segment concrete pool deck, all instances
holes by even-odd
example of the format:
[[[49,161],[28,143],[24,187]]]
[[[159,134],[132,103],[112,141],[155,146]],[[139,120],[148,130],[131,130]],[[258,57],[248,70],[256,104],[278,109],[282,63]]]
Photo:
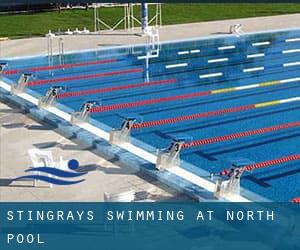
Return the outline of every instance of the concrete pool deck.
[[[104,192],[117,193],[132,189],[137,192],[148,192],[153,200],[184,200],[188,198],[164,187],[158,186],[158,182],[150,179],[143,180],[129,169],[120,168],[117,163],[110,163],[92,153],[87,149],[55,133],[51,127],[46,125],[37,123],[18,111],[1,103],[0,108],[1,137],[0,186],[0,200],[55,201],[102,201]],[[82,165],[87,167],[98,166],[94,169],[89,174],[86,182],[75,186],[51,189],[45,188],[33,188],[23,183],[11,187],[6,185],[8,177],[21,175],[30,163],[27,153],[27,149],[34,146],[39,146],[46,149],[54,150],[55,155],[61,155],[67,159],[76,157]],[[300,14],[250,19],[244,19],[172,26],[163,27],[160,32],[162,40],[180,39],[227,32],[229,25],[233,23],[243,23],[245,31],[253,31],[296,27],[300,20]],[[86,37],[79,36],[65,37],[65,51],[90,48],[96,48],[98,43],[102,46],[119,45],[145,42],[144,37],[117,32],[106,32],[101,35],[93,35]],[[11,40],[3,43],[1,56],[21,56],[45,53],[46,43],[46,38],[31,38],[33,39]],[[21,155],[15,159],[14,155]]]
[[[290,14],[288,15],[283,15],[267,17],[248,18],[229,20],[196,23],[164,26],[159,29],[160,39],[162,41],[181,39],[192,38],[203,36],[228,34],[230,25],[239,23],[242,24],[244,32],[249,32],[262,31],[272,29],[282,29],[299,27],[300,21],[300,14]],[[66,51],[85,49],[92,49],[110,46],[117,46],[131,44],[145,43],[145,37],[140,36],[140,30],[127,31],[117,30],[115,31],[104,31],[99,34],[89,35],[59,36],[64,38],[64,47]],[[43,37],[34,38],[11,40],[0,42],[0,57],[4,57],[25,56],[45,54],[47,53],[47,38]],[[58,37],[57,37],[53,43],[53,47],[54,53],[58,51]]]
[[[103,201],[103,192],[118,193],[133,190],[136,194],[137,200],[141,199],[162,200],[185,200],[189,198],[172,190],[152,179],[138,176],[136,172],[131,169],[118,167],[118,162],[110,162],[105,160],[92,152],[87,148],[56,133],[53,127],[47,124],[42,124],[31,119],[18,108],[7,106],[6,104],[0,103],[0,174],[0,201]],[[47,185],[40,183],[38,187],[33,187],[31,181],[27,182],[14,182],[8,187],[9,179],[18,176],[24,175],[24,170],[32,165],[26,150],[34,147],[52,151],[56,161],[61,155],[65,160],[75,158],[80,162],[81,168],[89,172],[85,178],[85,182],[75,185],[63,187],[56,186],[47,189]]]

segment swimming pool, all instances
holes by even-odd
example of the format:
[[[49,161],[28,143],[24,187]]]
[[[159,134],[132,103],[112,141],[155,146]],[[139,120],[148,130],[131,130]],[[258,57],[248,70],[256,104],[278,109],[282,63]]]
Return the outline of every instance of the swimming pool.
[[[241,178],[241,185],[244,190],[249,190],[249,199],[255,199],[255,194],[268,200],[287,201],[300,195],[300,112],[300,29],[293,29],[260,33],[246,34],[240,36],[230,35],[162,43],[159,49],[159,54],[149,54],[149,46],[141,45],[100,50],[77,52],[65,54],[63,65],[59,55],[55,55],[50,65],[47,56],[5,59],[8,64],[3,73],[3,80],[9,84],[16,83],[23,72],[33,73],[27,86],[31,94],[37,98],[44,96],[51,87],[63,87],[56,98],[56,108],[70,114],[79,111],[83,104],[89,101],[96,101],[91,110],[89,123],[105,132],[102,136],[109,140],[107,135],[112,129],[120,128],[125,118],[135,117],[136,121],[131,128],[131,144],[135,145],[133,153],[140,149],[151,154],[147,159],[157,154],[157,150],[167,148],[174,139],[185,138],[180,153],[180,166],[172,173],[184,175],[189,180],[189,173],[201,177],[205,185],[211,186],[210,173],[218,173],[235,162],[247,161],[249,165],[293,156],[292,160],[288,160],[272,166],[245,172]]]

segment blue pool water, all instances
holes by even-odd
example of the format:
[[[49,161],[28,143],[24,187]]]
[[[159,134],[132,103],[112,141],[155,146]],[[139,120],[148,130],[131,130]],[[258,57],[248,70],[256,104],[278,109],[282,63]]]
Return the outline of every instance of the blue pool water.
[[[189,98],[179,98],[175,100],[118,109],[90,114],[92,118],[112,128],[119,128],[125,115],[132,113],[140,115],[144,122],[236,107],[296,97],[300,96],[300,30],[290,30],[234,36],[223,36],[204,39],[166,43],[161,45],[159,57],[150,59],[148,68],[144,59],[137,58],[146,54],[147,46],[124,47],[98,51],[78,52],[65,55],[65,65],[83,63],[82,65],[50,70],[35,70],[48,65],[48,57],[37,57],[8,59],[7,71],[18,69],[16,73],[4,76],[16,82],[22,72],[33,71],[34,75],[31,82],[47,81],[28,87],[42,96],[52,86],[65,86],[68,92],[133,85],[149,81],[175,80],[171,83],[119,89],[98,93],[58,99],[57,102],[66,106],[70,112],[78,111],[84,102],[96,99],[103,106],[148,100],[249,85],[295,78],[299,80],[280,84]],[[300,121],[300,100],[287,103],[252,109],[245,111],[207,117],[134,130],[132,136],[158,149],[167,147],[174,136],[181,134],[189,136],[196,140]],[[245,158],[255,162],[260,162],[300,153],[300,127],[288,129],[262,134],[186,149],[181,152],[181,159],[209,172],[217,172],[229,167],[231,160]],[[243,187],[268,199],[279,201],[287,201],[300,195],[300,161],[296,161],[261,169],[243,175],[241,183]],[[93,74],[115,72],[101,77],[92,77]],[[88,64],[88,62],[113,60],[102,64]],[[59,59],[55,56],[53,65],[58,65]],[[54,82],[46,82],[53,79],[59,79]],[[218,74],[209,78],[208,74]],[[148,71],[149,79],[145,79]],[[87,78],[80,76],[92,76]]]

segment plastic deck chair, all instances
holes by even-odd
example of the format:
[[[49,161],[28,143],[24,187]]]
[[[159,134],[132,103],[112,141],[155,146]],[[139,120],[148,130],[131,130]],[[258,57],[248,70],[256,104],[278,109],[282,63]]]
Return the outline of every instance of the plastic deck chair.
[[[52,152],[50,151],[44,151],[34,148],[28,150],[28,153],[32,162],[34,168],[39,167],[56,167],[56,165],[53,159]],[[33,180],[33,184],[36,188],[37,184],[37,180]],[[37,170],[36,174],[38,175],[40,174]],[[54,184],[50,184],[51,189],[53,185]],[[52,175],[47,175],[50,176]]]
[[[110,194],[106,192],[104,194],[104,201],[107,202],[130,202],[134,201],[135,197],[135,192],[132,190],[126,192],[115,194]]]
[[[231,34],[235,34],[239,35],[243,33],[242,25],[240,24],[233,24],[235,25],[231,25],[229,31]]]
[[[135,198],[135,192],[132,190],[121,193],[115,194],[110,194],[107,192],[104,193],[104,201],[107,202],[108,202],[106,206],[109,207],[109,201],[110,202],[133,202]],[[113,230],[115,234],[117,231],[117,225],[118,223],[115,219],[113,222]],[[135,231],[134,230],[134,222],[132,221],[128,222],[130,223],[131,232]],[[104,229],[106,232],[107,228],[108,224],[107,225],[107,221],[104,217]],[[125,204],[126,207],[129,207],[127,206],[129,205]],[[108,210],[107,208],[106,210]],[[124,210],[126,210],[125,208]]]

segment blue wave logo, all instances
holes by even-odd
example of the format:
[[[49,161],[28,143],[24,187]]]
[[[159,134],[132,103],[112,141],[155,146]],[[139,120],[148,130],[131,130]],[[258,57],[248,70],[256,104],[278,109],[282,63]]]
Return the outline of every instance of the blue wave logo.
[[[32,174],[34,175],[26,175],[13,179],[13,181],[28,179],[38,180],[57,185],[72,185],[80,183],[84,181],[85,181],[85,179],[75,180],[67,180],[74,178],[82,176],[86,174],[87,173],[79,173],[74,171],[79,168],[79,164],[77,160],[73,159],[68,162],[68,168],[72,171],[67,171],[56,168],[50,167],[40,167],[32,168],[25,170],[26,173],[37,172],[47,174],[53,176],[61,178],[59,179],[53,177],[42,175]]]

